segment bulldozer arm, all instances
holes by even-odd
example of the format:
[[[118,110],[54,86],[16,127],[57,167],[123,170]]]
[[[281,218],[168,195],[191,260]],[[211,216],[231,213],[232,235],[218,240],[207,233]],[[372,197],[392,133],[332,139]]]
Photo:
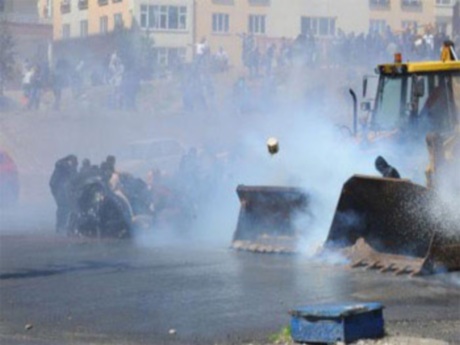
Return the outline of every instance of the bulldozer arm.
[[[403,179],[383,178],[355,175],[344,184],[333,220],[324,248],[326,250],[339,250],[351,260],[351,265],[379,269],[383,271],[392,271],[398,274],[422,274],[431,273],[439,269],[452,270],[460,269],[460,224],[442,203],[434,191]]]
[[[240,202],[240,208],[238,220],[235,232],[233,238],[232,247],[239,250],[247,250],[257,252],[291,253],[296,251],[297,241],[301,231],[296,225],[296,219],[301,215],[309,216],[308,211],[309,197],[302,189],[291,187],[261,186],[250,186],[238,185],[237,192]]]

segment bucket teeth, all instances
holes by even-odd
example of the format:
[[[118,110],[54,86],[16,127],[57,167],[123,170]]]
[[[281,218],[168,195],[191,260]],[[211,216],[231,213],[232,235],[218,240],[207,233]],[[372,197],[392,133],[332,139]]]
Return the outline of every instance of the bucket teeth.
[[[406,265],[396,270],[394,273],[396,275],[410,274],[414,271],[411,267]]]
[[[366,269],[378,269],[384,266],[379,262],[381,261],[376,261],[374,262],[373,262],[368,265],[367,265]]]
[[[361,260],[354,261],[351,265],[352,268],[363,267],[363,266],[367,266],[367,262],[366,261],[361,259]]]
[[[383,273],[396,270],[395,264],[391,263],[390,264],[381,268],[380,271],[381,272]]]

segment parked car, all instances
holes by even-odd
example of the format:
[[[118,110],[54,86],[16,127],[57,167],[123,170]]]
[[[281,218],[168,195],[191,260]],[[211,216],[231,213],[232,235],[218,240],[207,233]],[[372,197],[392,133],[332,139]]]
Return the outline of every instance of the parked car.
[[[19,180],[17,167],[14,161],[7,151],[0,148],[0,206],[8,206],[16,203],[19,197]]]
[[[150,170],[155,169],[171,174],[175,173],[179,167],[182,156],[186,153],[186,147],[180,142],[174,139],[150,139],[133,142],[126,147],[122,148],[117,156],[117,169],[120,171],[125,171],[144,178]]]

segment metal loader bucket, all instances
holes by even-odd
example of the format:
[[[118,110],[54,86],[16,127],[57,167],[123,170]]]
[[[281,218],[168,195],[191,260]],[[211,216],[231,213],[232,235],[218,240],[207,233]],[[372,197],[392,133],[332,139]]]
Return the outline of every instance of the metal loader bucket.
[[[247,250],[257,252],[291,253],[296,251],[297,241],[301,230],[296,228],[295,221],[299,214],[308,214],[308,209],[309,199],[306,193],[301,189],[292,187],[250,186],[238,185],[237,192],[241,205],[236,230],[233,238],[232,247],[239,250]]]
[[[340,249],[352,262],[352,266],[362,266],[398,273],[417,274],[430,273],[442,267],[448,270],[460,269],[460,226],[445,209],[434,192],[407,180],[371,177],[355,175],[345,183],[339,201],[325,245],[325,249]]]

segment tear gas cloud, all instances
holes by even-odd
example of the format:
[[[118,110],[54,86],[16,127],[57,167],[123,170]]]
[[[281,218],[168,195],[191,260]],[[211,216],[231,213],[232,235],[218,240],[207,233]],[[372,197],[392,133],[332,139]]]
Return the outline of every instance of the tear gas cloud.
[[[222,102],[212,109],[200,112],[177,114],[177,106],[180,102],[180,87],[168,81],[165,86],[154,84],[163,99],[172,99],[166,110],[142,104],[139,112],[109,110],[100,106],[106,96],[89,94],[73,108],[64,108],[59,112],[53,112],[48,104],[37,113],[24,113],[22,118],[7,118],[4,124],[12,129],[8,146],[19,165],[22,186],[21,203],[28,206],[10,213],[11,217],[2,217],[1,229],[9,229],[14,222],[16,228],[36,228],[37,219],[33,214],[40,214],[48,223],[42,223],[45,232],[54,228],[54,202],[49,192],[48,182],[56,160],[70,153],[76,154],[80,159],[88,158],[97,165],[109,154],[117,155],[119,150],[135,140],[167,136],[178,139],[188,147],[195,147],[223,155],[220,170],[213,172],[221,177],[216,185],[209,180],[197,185],[186,179],[176,179],[173,188],[180,193],[182,186],[189,185],[194,200],[188,202],[194,217],[183,223],[181,231],[170,231],[166,229],[151,229],[151,234],[142,234],[135,242],[147,246],[172,242],[229,245],[238,218],[239,202],[235,192],[237,184],[294,186],[304,188],[312,197],[311,210],[315,219],[298,219],[305,224],[307,236],[301,247],[305,252],[312,253],[326,238],[343,183],[355,173],[374,174],[374,158],[382,152],[363,153],[350,136],[345,135],[337,126],[343,124],[352,127],[352,104],[348,94],[348,87],[358,85],[360,76],[344,70],[341,76],[337,71],[323,71],[294,66],[277,89],[275,99],[264,99],[267,103],[262,114],[237,113],[232,105]],[[271,136],[279,139],[279,152],[271,156],[267,151],[266,142]],[[396,158],[391,163],[398,167]],[[151,114],[163,110],[164,114]],[[25,212],[30,216],[20,217]]]
[[[38,119],[29,114],[10,123],[20,129],[21,145],[10,144],[13,155],[17,158],[23,187],[21,199],[29,206],[27,213],[33,208],[35,214],[40,214],[48,220],[48,225],[43,224],[43,229],[52,229],[54,225],[54,202],[49,192],[48,182],[56,160],[70,153],[76,154],[81,162],[83,158],[88,158],[97,165],[109,154],[117,155],[120,149],[135,140],[163,136],[175,137],[189,147],[193,146],[217,153],[223,150],[223,160],[218,183],[213,185],[211,179],[204,183],[190,186],[195,203],[199,205],[190,221],[182,225],[186,228],[179,232],[152,229],[152,236],[141,236],[136,242],[145,245],[153,245],[172,242],[229,245],[238,218],[239,202],[235,192],[237,184],[294,186],[304,188],[312,196],[311,210],[314,216],[314,222],[308,221],[308,238],[303,249],[310,253],[323,242],[327,234],[343,183],[355,173],[374,174],[373,162],[375,158],[373,154],[367,155],[362,152],[351,137],[345,135],[338,129],[337,124],[350,125],[352,120],[352,104],[350,99],[331,97],[327,94],[304,102],[304,89],[312,91],[319,75],[300,77],[302,71],[297,71],[276,96],[280,100],[276,107],[261,114],[234,114],[232,109],[214,109],[219,117],[209,113],[173,115],[169,119],[152,116],[147,113],[112,112],[105,109],[66,109],[59,113],[43,111],[44,118]],[[266,139],[273,136],[279,140],[279,152],[273,156],[267,153]],[[342,87],[331,77],[327,81],[324,76],[319,86],[332,90]],[[36,218],[21,218],[20,226],[26,228],[36,224]],[[192,184],[186,179],[176,180],[174,188],[180,193],[181,186]],[[8,218],[2,220],[2,229],[9,229]],[[292,90],[296,90],[297,100],[293,95]],[[32,138],[26,133],[35,133]]]

